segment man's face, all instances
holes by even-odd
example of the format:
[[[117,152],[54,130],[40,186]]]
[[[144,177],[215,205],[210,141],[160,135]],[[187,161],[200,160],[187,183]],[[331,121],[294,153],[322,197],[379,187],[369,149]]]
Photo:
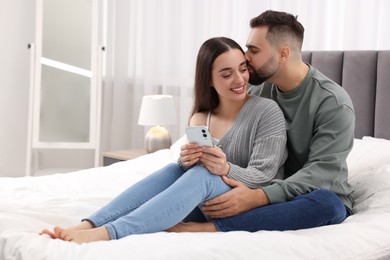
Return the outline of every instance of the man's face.
[[[250,78],[249,82],[253,85],[258,85],[267,80],[270,80],[275,74],[278,71],[279,67],[277,56],[277,51],[271,46],[269,42],[266,38],[266,34],[268,29],[267,27],[258,27],[252,29],[249,35],[246,45],[248,49],[246,53],[246,57],[248,61],[248,66],[250,74]]]

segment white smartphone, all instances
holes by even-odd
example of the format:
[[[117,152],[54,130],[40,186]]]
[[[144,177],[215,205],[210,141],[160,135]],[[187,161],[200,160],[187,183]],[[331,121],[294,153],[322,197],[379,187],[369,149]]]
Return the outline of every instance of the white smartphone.
[[[185,129],[186,134],[188,139],[190,143],[195,143],[201,146],[207,146],[214,147],[211,135],[208,128],[205,126],[190,126]]]

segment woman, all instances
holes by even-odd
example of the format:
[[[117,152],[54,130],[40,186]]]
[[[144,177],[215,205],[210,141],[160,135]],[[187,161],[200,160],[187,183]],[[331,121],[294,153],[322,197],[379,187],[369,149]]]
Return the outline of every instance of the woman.
[[[66,229],[55,227],[54,233],[47,230],[40,232],[55,238],[81,243],[101,240],[118,239],[129,235],[155,232],[166,230],[180,222],[197,206],[231,189],[223,180],[222,176],[239,181],[252,188],[257,188],[268,183],[275,177],[283,177],[283,164],[286,158],[286,133],[283,115],[276,103],[270,100],[248,95],[247,91],[249,75],[244,52],[236,42],[224,37],[208,39],[200,48],[197,59],[195,81],[195,102],[190,122],[191,126],[207,125],[218,145],[213,147],[201,147],[195,144],[186,144],[182,146],[178,163],[169,164],[130,187],[104,207],[77,225]]]

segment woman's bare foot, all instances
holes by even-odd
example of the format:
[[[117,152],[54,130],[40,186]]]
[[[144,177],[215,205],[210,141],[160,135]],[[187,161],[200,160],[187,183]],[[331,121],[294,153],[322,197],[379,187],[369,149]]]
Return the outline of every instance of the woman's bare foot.
[[[194,222],[181,222],[166,230],[168,232],[216,232],[218,231],[214,224],[211,222],[198,223]]]
[[[66,229],[62,229],[62,230],[73,231],[80,230],[84,230],[93,229],[94,227],[91,222],[85,220],[80,223]],[[50,236],[52,239],[60,238],[58,232],[56,232],[56,228],[55,227],[54,232],[52,232],[46,229],[42,230],[39,234],[41,235],[45,234]]]
[[[51,237],[53,239],[54,239],[58,238],[54,232],[47,230],[49,229],[45,229],[43,230],[38,234],[41,235],[47,235]]]
[[[55,227],[54,231],[58,238],[63,240],[66,241],[70,241],[78,243],[83,243],[96,241],[105,240],[110,240],[110,238],[107,229],[103,226],[101,227],[83,230],[75,230],[63,229],[59,227]]]

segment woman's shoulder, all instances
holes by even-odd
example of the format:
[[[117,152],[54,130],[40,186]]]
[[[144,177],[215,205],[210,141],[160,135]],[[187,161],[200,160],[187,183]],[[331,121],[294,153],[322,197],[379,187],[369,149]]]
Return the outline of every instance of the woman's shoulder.
[[[259,96],[255,95],[250,95],[249,101],[250,100],[252,105],[258,107],[267,107],[279,109],[279,105],[273,100],[272,99]]]
[[[190,126],[203,126],[207,125],[207,118],[208,112],[200,112],[193,114],[190,120]]]
[[[273,100],[272,99],[256,96],[252,96],[248,99],[252,101],[248,104],[246,113],[254,116],[250,117],[254,120],[256,118],[259,120],[264,120],[262,119],[270,117],[273,118],[279,118],[279,119],[284,121],[284,116],[282,111],[278,104]]]

